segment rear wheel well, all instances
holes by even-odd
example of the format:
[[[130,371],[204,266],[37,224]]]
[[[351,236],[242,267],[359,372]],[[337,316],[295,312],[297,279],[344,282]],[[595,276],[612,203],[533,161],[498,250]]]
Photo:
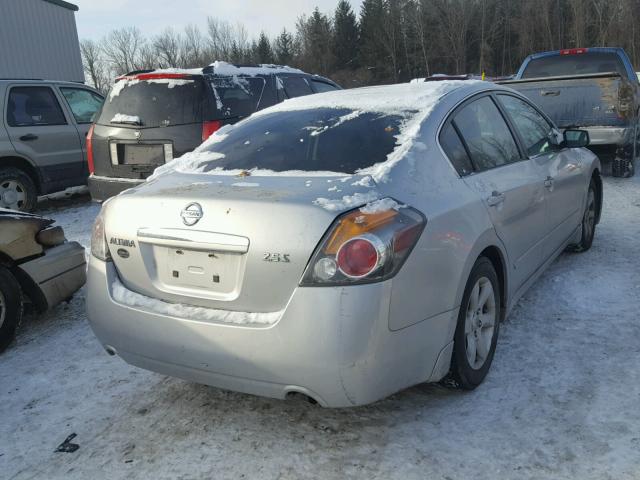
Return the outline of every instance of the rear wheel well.
[[[501,252],[496,246],[491,246],[486,248],[481,252],[480,257],[487,257],[491,262],[497,274],[500,285],[501,309],[501,318],[503,318],[506,311],[507,303],[507,275],[505,265],[506,265]]]
[[[28,161],[20,157],[0,157],[0,169],[4,167],[11,167],[19,169],[27,174],[31,179],[34,183],[36,187],[39,195],[42,191],[41,179],[39,173],[35,167]]]
[[[597,208],[596,217],[596,223],[599,223],[601,217],[601,213],[603,204],[603,185],[601,176],[599,170],[595,169],[590,180],[594,182],[596,188],[595,192],[596,198],[596,204]]]

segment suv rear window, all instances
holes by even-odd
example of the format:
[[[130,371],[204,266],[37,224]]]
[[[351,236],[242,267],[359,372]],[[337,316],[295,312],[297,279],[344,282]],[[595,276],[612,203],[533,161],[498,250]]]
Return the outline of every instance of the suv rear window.
[[[224,155],[224,158],[204,162],[204,172],[217,169],[234,170],[266,169],[279,172],[288,171],[327,171],[352,174],[359,170],[384,161],[396,146],[396,137],[404,117],[370,112],[361,113],[346,109],[325,108],[308,110],[279,112],[251,118],[231,129],[224,139],[205,147],[205,151]]]
[[[112,121],[118,114],[128,116],[138,117],[142,128],[178,125],[202,122],[203,118],[204,94],[204,82],[198,78],[186,80],[181,79],[133,80],[120,80],[113,88],[105,102],[97,123],[104,125],[112,125]],[[128,82],[123,85],[117,85],[121,82]]]
[[[234,117],[242,117],[249,116],[257,110],[265,85],[265,79],[258,77],[224,77],[216,77],[210,82],[215,92],[217,108],[225,118]]]
[[[559,76],[567,76],[589,74],[612,72],[617,72],[622,76],[626,75],[624,66],[616,53],[591,52],[587,52],[582,54],[564,55],[557,55],[539,58],[530,61],[523,73],[521,78],[539,78]]]

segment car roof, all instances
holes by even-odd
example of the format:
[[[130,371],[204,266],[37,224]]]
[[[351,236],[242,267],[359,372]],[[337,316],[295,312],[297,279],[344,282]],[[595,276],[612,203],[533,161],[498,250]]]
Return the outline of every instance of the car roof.
[[[0,78],[0,83],[17,83],[15,82],[30,84],[44,84],[51,85],[53,84],[63,86],[76,87],[80,87],[88,89],[100,94],[95,88],[89,85],[83,83],[70,81],[56,80],[35,79],[31,78]]]
[[[333,91],[320,94],[293,98],[269,108],[255,113],[254,116],[263,115],[275,112],[313,109],[318,108],[341,108],[365,112],[369,111],[374,112],[392,114],[402,114],[409,111],[431,110],[444,97],[454,92],[458,92],[465,96],[478,92],[499,89],[508,90],[491,83],[473,80],[445,80],[437,82],[408,83],[340,90]]]

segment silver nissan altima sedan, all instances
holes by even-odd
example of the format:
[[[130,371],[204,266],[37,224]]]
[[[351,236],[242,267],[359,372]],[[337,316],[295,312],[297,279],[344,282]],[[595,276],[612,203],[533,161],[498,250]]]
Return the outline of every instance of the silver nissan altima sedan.
[[[109,353],[142,368],[227,389],[279,398],[300,393],[324,406],[342,407],[366,404],[418,383],[438,381],[448,376],[464,389],[475,389],[487,375],[495,352],[500,322],[545,268],[565,249],[589,250],[603,203],[599,161],[587,148],[589,134],[575,129],[559,133],[547,116],[525,98],[510,89],[479,81],[442,81],[345,90],[292,99],[219,131],[194,152],[160,167],[151,180],[106,202],[94,225],[88,280],[88,314],[93,331]],[[139,161],[141,144],[124,144],[122,161]]]

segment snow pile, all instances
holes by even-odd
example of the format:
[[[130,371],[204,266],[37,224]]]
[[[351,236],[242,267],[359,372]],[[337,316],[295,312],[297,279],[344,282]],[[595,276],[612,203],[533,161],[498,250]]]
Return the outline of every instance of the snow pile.
[[[132,307],[142,308],[158,314],[198,321],[210,321],[242,325],[254,324],[271,325],[278,321],[282,315],[283,311],[271,312],[244,312],[214,309],[171,303],[141,295],[128,289],[116,278],[112,285],[112,293],[114,300],[122,304]]]
[[[140,80],[136,79],[123,79],[116,82],[112,87],[109,94],[109,101],[111,102],[115,97],[119,96],[122,91],[125,87],[129,87],[140,83]]]
[[[378,199],[379,195],[376,191],[371,190],[371,191],[365,193],[357,192],[352,195],[345,195],[338,199],[317,198],[313,203],[329,211],[340,211],[351,208],[354,208],[358,206],[372,202]]]
[[[114,116],[110,121],[110,123],[125,123],[140,124],[142,123],[140,117],[118,113],[114,115]]]
[[[173,88],[177,86],[182,86],[194,83],[194,80],[188,79],[163,78],[162,78],[157,79],[150,79],[142,80],[148,83],[159,84],[165,84],[169,89]]]
[[[361,212],[367,214],[372,214],[384,212],[394,209],[394,210],[398,210],[402,208],[406,208],[406,205],[400,204],[394,200],[390,198],[383,198],[369,203],[359,209]]]

